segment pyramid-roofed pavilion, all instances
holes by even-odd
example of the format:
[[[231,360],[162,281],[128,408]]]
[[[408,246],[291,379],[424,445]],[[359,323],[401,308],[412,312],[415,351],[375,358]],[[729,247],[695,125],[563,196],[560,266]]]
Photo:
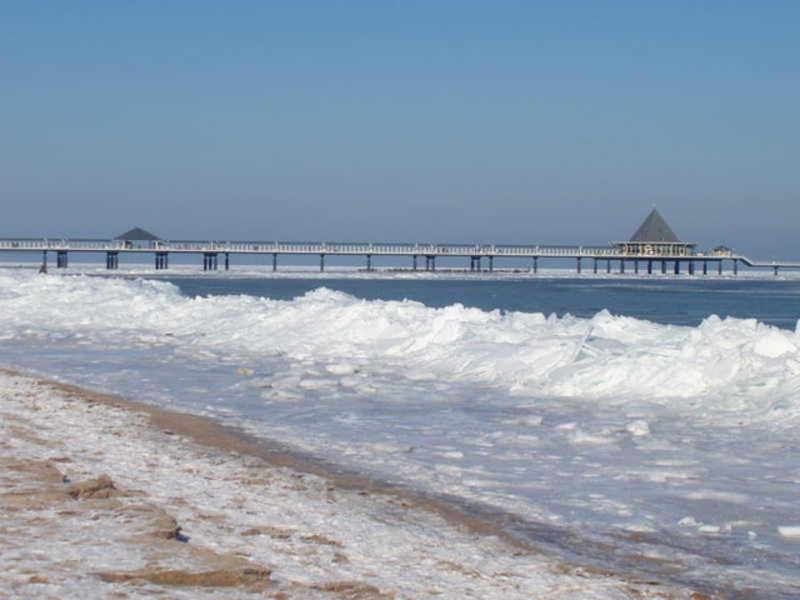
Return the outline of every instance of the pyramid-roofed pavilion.
[[[680,241],[658,211],[654,208],[629,240],[633,242],[666,242],[675,243]]]
[[[128,231],[119,235],[114,239],[128,241],[157,241],[161,239],[157,236],[139,227],[135,227]]]
[[[649,214],[628,241],[622,242],[613,242],[614,246],[624,254],[632,255],[657,256],[688,256],[694,254],[695,243],[682,242],[667,223],[657,209],[653,208]]]

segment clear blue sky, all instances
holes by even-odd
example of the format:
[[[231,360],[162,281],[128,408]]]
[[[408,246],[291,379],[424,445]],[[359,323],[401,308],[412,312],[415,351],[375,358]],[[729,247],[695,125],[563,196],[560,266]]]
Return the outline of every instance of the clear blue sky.
[[[109,236],[138,224],[166,237],[361,240],[544,242],[600,243],[631,235],[654,203],[681,237],[708,246],[722,242],[760,256],[800,256],[800,34],[800,2],[485,1],[244,2],[164,1],[112,2],[0,1],[0,195],[3,206],[0,235]]]

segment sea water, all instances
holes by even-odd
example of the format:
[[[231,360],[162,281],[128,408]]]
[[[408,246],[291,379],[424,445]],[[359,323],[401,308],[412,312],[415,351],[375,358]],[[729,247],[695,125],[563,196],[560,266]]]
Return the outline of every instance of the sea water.
[[[179,277],[171,280],[38,276],[24,271],[0,273],[0,362],[162,405],[208,415],[351,469],[447,497],[501,521],[506,527],[569,559],[663,579],[775,597],[795,597],[800,591],[800,434],[800,333],[800,281],[640,278],[454,277],[422,280],[390,276],[349,278]]]

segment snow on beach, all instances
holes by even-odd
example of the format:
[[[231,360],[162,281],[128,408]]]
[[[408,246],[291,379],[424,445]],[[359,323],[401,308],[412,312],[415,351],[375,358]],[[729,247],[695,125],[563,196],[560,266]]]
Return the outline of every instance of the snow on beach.
[[[249,598],[253,591],[272,598],[349,598],[374,599],[440,597],[445,598],[689,598],[689,593],[625,580],[569,567],[522,548],[511,547],[494,537],[475,534],[396,497],[343,489],[320,477],[293,472],[223,448],[201,446],[175,432],[150,425],[144,414],[112,405],[96,394],[83,396],[30,378],[0,372],[1,515],[0,596],[19,598],[64,598],[151,597],[166,589],[172,598]]]
[[[526,523],[542,523],[578,540],[573,546],[550,548],[564,556],[586,552],[590,541],[617,547],[602,557],[607,566],[630,567],[629,556],[646,553],[655,573],[676,572],[679,580],[773,591],[776,596],[791,597],[798,589],[796,494],[800,479],[796,430],[800,413],[800,333],[748,320],[710,316],[698,327],[667,326],[602,311],[590,319],[471,309],[457,304],[436,310],[417,302],[367,301],[322,288],[287,302],[246,296],[185,297],[167,282],[86,277],[38,277],[23,271],[0,274],[0,360],[63,379],[210,416],[377,476],[514,513]]]

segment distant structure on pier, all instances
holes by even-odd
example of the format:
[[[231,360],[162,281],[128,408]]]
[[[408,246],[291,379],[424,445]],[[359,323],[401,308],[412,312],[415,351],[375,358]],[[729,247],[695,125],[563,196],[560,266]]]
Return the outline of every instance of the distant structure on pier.
[[[114,239],[125,242],[125,246],[128,248],[139,248],[154,247],[157,242],[161,241],[161,238],[139,227],[134,227],[133,229],[121,234]]]
[[[690,256],[694,254],[696,243],[682,242],[676,235],[658,211],[654,208],[628,241],[618,242],[611,242],[623,255],[649,256]]]

